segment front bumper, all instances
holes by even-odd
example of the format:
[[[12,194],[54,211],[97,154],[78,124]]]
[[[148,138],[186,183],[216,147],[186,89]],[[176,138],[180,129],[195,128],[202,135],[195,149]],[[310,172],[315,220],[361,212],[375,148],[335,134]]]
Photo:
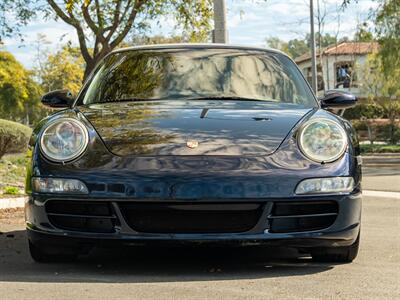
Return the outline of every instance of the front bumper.
[[[235,245],[241,246],[252,245],[283,246],[300,248],[315,247],[335,247],[351,245],[356,239],[360,229],[361,211],[361,192],[349,195],[299,196],[288,199],[237,199],[228,201],[227,199],[218,200],[218,204],[222,207],[237,202],[257,202],[262,206],[262,211],[256,224],[250,229],[244,232],[206,233],[162,233],[138,232],[132,228],[119,208],[121,203],[141,203],[136,199],[99,199],[94,201],[110,203],[115,214],[116,220],[113,232],[88,232],[57,227],[50,221],[46,206],[46,202],[61,200],[75,202],[84,201],[89,199],[54,198],[54,196],[38,195],[31,196],[26,204],[26,221],[29,239],[35,243],[42,243],[46,245],[53,243],[59,245],[73,246],[116,245],[131,245],[156,244],[174,245],[189,244],[198,245],[202,244]],[[298,232],[291,230],[287,232],[273,232],[271,225],[271,217],[272,207],[278,203],[286,203],[304,201],[310,203],[328,201],[337,203],[338,211],[333,223],[325,228]],[[197,200],[196,205],[209,202],[204,200]],[[145,203],[160,202],[155,200],[146,199]],[[181,204],[186,202],[182,200]]]

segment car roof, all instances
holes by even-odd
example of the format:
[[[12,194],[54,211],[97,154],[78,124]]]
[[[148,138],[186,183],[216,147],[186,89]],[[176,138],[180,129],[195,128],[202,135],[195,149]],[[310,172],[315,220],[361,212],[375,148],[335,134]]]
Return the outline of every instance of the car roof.
[[[143,45],[127,47],[114,50],[110,53],[116,53],[129,51],[140,50],[166,49],[223,49],[244,50],[250,50],[270,52],[277,53],[287,56],[288,55],[279,50],[265,47],[259,47],[239,45],[226,44],[210,43],[179,43],[177,44],[163,44]]]

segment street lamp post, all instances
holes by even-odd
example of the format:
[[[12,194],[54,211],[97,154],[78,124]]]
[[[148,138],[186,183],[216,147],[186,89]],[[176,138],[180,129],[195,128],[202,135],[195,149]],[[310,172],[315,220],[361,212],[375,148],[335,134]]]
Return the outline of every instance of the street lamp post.
[[[216,43],[227,43],[228,41],[228,36],[226,22],[226,9],[225,0],[213,0],[214,10],[214,21],[213,42]]]
[[[316,57],[315,42],[314,21],[314,15],[313,0],[310,0],[310,35],[311,55],[311,63],[312,81],[311,86],[316,95],[318,90],[317,87],[317,74]]]

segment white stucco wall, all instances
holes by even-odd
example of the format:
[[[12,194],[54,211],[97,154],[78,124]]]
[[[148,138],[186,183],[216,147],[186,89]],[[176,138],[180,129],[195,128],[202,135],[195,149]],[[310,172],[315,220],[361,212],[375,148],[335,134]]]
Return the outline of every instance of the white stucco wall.
[[[359,69],[355,66],[361,66],[365,64],[368,55],[331,55],[329,56],[323,56],[322,60],[323,66],[323,74],[325,85],[325,90],[335,89],[336,81],[336,69],[335,64],[341,62],[353,62],[353,72],[356,72],[357,82],[361,85],[360,78]],[[307,60],[297,64],[300,69],[307,78],[306,69],[311,67],[311,60]],[[344,90],[352,93],[360,97],[365,96],[360,93],[360,88],[351,87],[349,88],[339,88],[340,90]],[[323,94],[323,91],[319,91],[319,95]],[[317,59],[319,65],[320,61],[321,60]]]

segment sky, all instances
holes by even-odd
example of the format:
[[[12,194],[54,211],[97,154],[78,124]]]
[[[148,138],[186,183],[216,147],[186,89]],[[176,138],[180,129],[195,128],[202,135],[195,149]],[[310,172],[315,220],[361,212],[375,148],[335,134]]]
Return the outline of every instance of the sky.
[[[270,37],[277,37],[283,40],[302,38],[309,32],[309,0],[226,0],[229,43],[256,46],[266,46],[266,39]],[[50,44],[44,46],[51,52],[55,51],[69,41],[78,46],[76,34],[73,28],[61,21],[37,19],[21,30],[24,36],[24,43],[17,38],[13,39],[4,39],[6,50],[11,52],[25,67],[30,68],[35,67],[36,42],[38,34],[44,34]],[[371,9],[376,8],[378,2],[371,0],[363,0],[353,1],[344,11],[340,9],[342,0],[319,0],[321,13],[326,15],[325,25],[322,32],[336,35],[352,37],[359,23],[367,21]],[[171,17],[161,21],[162,27],[154,22],[151,27],[150,35],[162,34],[169,35],[176,33],[175,27],[176,23]],[[318,1],[314,0],[314,7]]]

